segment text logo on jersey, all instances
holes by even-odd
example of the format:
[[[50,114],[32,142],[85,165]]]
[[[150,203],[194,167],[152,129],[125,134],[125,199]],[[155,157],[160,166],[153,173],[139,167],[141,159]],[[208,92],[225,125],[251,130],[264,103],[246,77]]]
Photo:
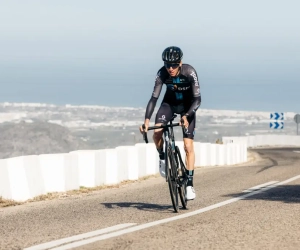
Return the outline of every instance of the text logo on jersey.
[[[167,84],[167,87],[173,91],[176,91],[178,87],[176,86],[178,85],[171,84]]]
[[[196,73],[194,72],[193,71],[190,75],[194,78],[195,84],[195,86],[199,86],[199,85]]]
[[[179,92],[180,91],[184,91],[190,89],[190,86],[185,86],[187,87],[178,87]]]

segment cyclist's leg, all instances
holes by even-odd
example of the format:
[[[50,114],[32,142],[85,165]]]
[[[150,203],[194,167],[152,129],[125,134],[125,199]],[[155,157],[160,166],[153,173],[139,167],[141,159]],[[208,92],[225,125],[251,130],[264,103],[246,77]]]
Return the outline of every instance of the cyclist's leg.
[[[173,112],[171,106],[167,103],[163,102],[160,107],[156,115],[155,122],[155,126],[159,126],[163,124],[167,124],[171,119],[173,115]],[[161,154],[163,151],[163,145],[164,143],[162,135],[163,135],[163,129],[155,129],[154,132],[153,136],[153,140],[159,153]]]
[[[193,116],[188,118],[189,125],[187,133],[183,134],[184,145],[184,149],[186,153],[186,165],[188,178],[187,187],[189,187],[187,190],[187,198],[190,199],[194,199],[195,197],[195,192],[193,188],[194,165],[195,163],[194,141],[194,136],[196,121],[196,115]]]
[[[163,147],[164,143],[162,135],[163,135],[163,129],[155,129],[154,132],[153,136],[153,140],[156,146],[156,148],[159,154],[159,171],[162,177],[166,177],[165,168],[165,157]],[[162,124],[167,124],[172,117],[172,110],[169,104],[165,103],[162,103],[156,115],[155,121],[155,125],[158,126]]]
[[[194,170],[195,159],[194,146],[194,137],[196,121],[196,114],[192,115],[194,116],[188,118],[189,126],[187,132],[188,133],[183,133],[184,149],[186,153],[186,168],[189,170]]]

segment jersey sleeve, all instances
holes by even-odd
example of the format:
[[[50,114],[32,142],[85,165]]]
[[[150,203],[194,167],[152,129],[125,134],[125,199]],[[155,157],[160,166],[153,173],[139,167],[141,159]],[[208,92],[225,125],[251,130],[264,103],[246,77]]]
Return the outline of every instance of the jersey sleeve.
[[[161,74],[162,74],[161,70],[159,70],[156,76],[155,81],[154,89],[151,97],[149,101],[147,106],[145,115],[145,119],[150,119],[152,115],[156,105],[156,103],[158,99],[162,89],[163,82]]]
[[[194,98],[195,97],[197,97],[201,96],[200,91],[200,87],[198,77],[196,70],[192,67],[190,67],[189,74],[189,80],[190,80],[193,93]]]
[[[193,101],[191,105],[191,106],[186,114],[186,116],[192,116],[197,110],[200,107],[201,103],[201,99],[200,86],[197,73],[195,69],[192,67],[190,67],[188,75],[191,85],[193,96]]]

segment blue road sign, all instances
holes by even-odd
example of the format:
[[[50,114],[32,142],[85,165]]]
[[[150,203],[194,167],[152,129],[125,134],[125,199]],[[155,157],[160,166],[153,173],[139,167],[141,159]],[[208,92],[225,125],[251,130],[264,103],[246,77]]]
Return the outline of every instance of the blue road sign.
[[[270,128],[277,129],[283,129],[284,127],[284,122],[271,122],[270,124]]]
[[[276,113],[270,113],[270,119],[277,120],[284,120],[284,113],[278,113],[274,112]]]

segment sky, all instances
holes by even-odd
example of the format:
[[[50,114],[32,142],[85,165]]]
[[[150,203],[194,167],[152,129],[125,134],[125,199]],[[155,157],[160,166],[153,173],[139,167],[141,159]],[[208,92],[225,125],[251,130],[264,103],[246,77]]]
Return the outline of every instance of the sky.
[[[150,1],[130,0],[125,1],[73,0],[5,0],[0,0],[0,102],[34,102],[58,104],[146,107],[152,92],[157,71],[163,66],[161,55],[165,48],[172,45],[179,46],[184,52],[183,62],[191,65],[196,69],[199,79],[202,98],[201,108],[210,109],[225,109],[282,112],[300,112],[300,17],[299,13],[300,2],[296,0],[262,0],[242,1],[238,0],[184,1],[154,0]],[[165,87],[160,95],[159,105],[164,93]]]

